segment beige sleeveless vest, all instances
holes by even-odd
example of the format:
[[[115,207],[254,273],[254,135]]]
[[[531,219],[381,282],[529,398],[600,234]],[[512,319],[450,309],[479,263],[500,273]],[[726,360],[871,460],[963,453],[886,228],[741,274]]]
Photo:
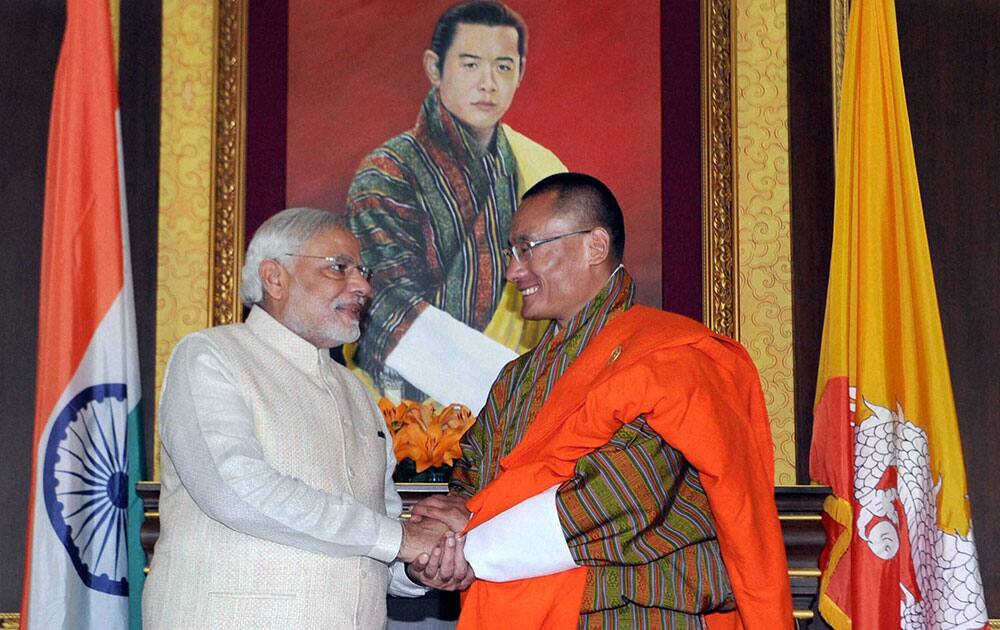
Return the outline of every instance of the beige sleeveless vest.
[[[144,598],[145,630],[293,628],[338,629],[342,628],[377,629],[385,626],[388,567],[368,557],[335,558],[248,536],[214,521],[201,511],[181,484],[166,450],[161,452],[161,535],[157,542]],[[201,332],[225,357],[254,419],[256,434],[268,463],[280,473],[298,478],[320,490],[347,494],[374,511],[385,514],[385,448],[376,435],[385,426],[361,384],[347,370],[261,312],[252,314],[247,323],[220,327]]]

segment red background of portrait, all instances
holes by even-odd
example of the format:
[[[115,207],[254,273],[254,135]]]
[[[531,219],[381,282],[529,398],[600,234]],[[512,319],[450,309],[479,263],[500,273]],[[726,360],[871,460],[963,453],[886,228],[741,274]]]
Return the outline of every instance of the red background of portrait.
[[[627,231],[626,265],[637,280],[640,302],[661,305],[662,196],[661,191],[660,2],[645,0],[624,4],[610,0],[587,2],[533,0],[512,4],[529,26],[526,74],[504,122],[555,152],[569,169],[591,173],[609,184],[624,208]],[[286,206],[308,205],[334,210],[342,210],[351,178],[362,157],[381,142],[412,127],[429,85],[421,67],[422,52],[428,47],[435,21],[454,0],[436,0],[420,3],[419,9],[388,0],[361,2],[330,2],[326,0],[291,0],[288,10],[288,66]]]

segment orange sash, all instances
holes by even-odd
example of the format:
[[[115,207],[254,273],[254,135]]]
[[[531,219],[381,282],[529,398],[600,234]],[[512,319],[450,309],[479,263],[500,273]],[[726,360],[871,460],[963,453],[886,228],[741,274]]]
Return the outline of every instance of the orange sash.
[[[773,454],[769,423],[756,370],[742,346],[682,316],[635,305],[604,328],[556,383],[521,442],[501,462],[501,474],[467,503],[474,515],[469,524],[470,529],[554,485],[573,477],[577,459],[606,444],[620,427],[641,415],[671,446],[680,451],[699,472],[714,516],[723,558],[739,611],[708,615],[710,628],[792,628],[792,612],[786,560],[773,492]],[[459,630],[568,629],[577,627],[587,569],[582,567],[557,574],[503,583],[476,580],[465,595],[458,625]]]

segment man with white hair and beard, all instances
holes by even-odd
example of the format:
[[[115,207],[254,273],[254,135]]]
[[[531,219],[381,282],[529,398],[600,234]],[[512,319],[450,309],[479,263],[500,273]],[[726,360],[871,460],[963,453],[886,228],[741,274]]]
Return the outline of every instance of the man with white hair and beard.
[[[260,227],[250,244],[242,274],[243,302],[251,308],[245,323],[217,327],[190,334],[177,345],[166,371],[160,405],[161,465],[160,529],[142,602],[144,629],[276,627],[299,628],[380,628],[386,620],[385,592],[414,597],[426,591],[408,578],[401,562],[421,563],[448,528],[436,521],[400,524],[401,501],[391,481],[395,458],[383,418],[358,379],[331,359],[329,349],[358,339],[360,315],[371,293],[369,269],[361,264],[360,244],[338,217],[319,209],[297,208],[278,212]]]

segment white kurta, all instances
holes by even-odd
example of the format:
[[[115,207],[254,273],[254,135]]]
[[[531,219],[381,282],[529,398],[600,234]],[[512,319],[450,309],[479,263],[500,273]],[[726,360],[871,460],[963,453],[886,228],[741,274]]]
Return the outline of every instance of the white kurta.
[[[385,593],[418,596],[425,591],[408,580],[400,563],[392,563],[401,544],[400,499],[390,480],[394,462],[389,434],[380,413],[359,381],[322,351],[293,333],[256,306],[244,324],[224,326],[188,335],[178,345],[168,365],[160,403],[161,465],[160,532],[143,596],[143,625],[146,630],[277,628],[382,628],[385,623]]]

